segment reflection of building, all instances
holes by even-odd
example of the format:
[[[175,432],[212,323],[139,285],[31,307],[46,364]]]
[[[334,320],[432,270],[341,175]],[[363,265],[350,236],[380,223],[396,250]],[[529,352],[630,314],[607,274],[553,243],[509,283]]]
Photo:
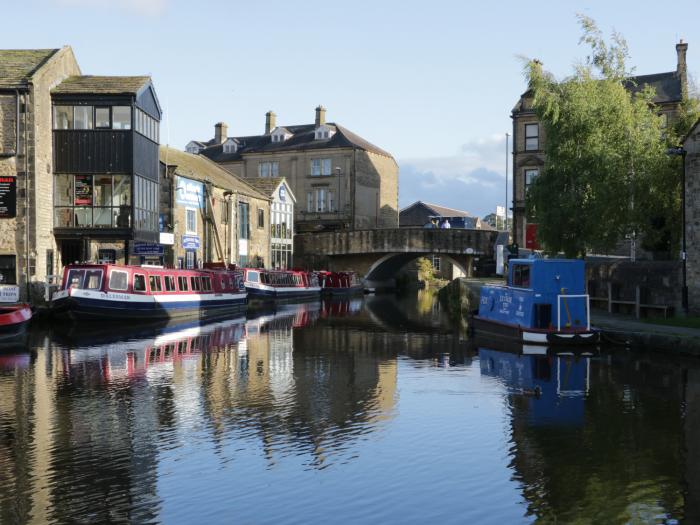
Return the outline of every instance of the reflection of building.
[[[235,263],[244,266],[262,266],[270,264],[270,196],[264,194],[204,157],[187,153],[163,146],[160,153],[162,179],[161,208],[164,222],[163,229],[173,235],[172,242],[165,255],[166,263],[181,267],[192,268],[209,261]]]
[[[206,142],[192,141],[186,147],[187,151],[203,155],[222,165],[226,169],[246,179],[276,177],[285,177],[298,200],[295,212],[296,231],[384,228],[396,227],[398,220],[398,166],[391,155],[338,124],[326,122],[326,109],[320,106],[316,110],[315,123],[283,127],[276,124],[276,115],[271,111],[266,114],[265,133],[261,135],[229,137],[227,124],[216,123],[214,138]]]

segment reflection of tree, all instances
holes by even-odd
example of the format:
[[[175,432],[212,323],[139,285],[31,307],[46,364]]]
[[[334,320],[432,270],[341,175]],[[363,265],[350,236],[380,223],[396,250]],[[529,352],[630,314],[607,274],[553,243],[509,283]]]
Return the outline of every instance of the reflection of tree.
[[[680,371],[666,366],[659,375],[659,366],[637,361],[607,364],[602,361],[592,361],[590,392],[584,403],[584,422],[579,425],[534,424],[528,412],[528,400],[520,396],[512,400],[512,435],[515,444],[511,466],[515,471],[515,478],[522,483],[524,496],[528,502],[528,515],[537,517],[544,522],[574,523],[581,516],[590,516],[593,523],[634,522],[644,516],[667,512],[676,517],[682,509],[681,419]]]

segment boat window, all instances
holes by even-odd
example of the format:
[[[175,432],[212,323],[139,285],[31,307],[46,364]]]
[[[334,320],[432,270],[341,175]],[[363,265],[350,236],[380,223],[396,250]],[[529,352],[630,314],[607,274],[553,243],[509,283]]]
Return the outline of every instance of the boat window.
[[[84,270],[70,270],[66,282],[66,289],[71,288],[82,288],[82,284],[84,276]]]
[[[139,274],[134,274],[133,283],[133,290],[136,292],[146,292],[146,284],[145,275]]]
[[[228,280],[226,276],[222,276],[221,279],[221,286],[222,290],[225,290],[228,286]]]
[[[149,275],[149,282],[151,290],[151,292],[160,292],[162,289],[162,284],[160,276],[155,275],[151,275],[150,277]]]
[[[259,276],[258,272],[248,272],[247,275],[247,280],[251,282],[259,282]]]
[[[201,277],[202,283],[202,287],[203,291],[211,291],[211,282],[210,277],[206,276],[202,276],[204,277]]]
[[[84,284],[85,289],[97,290],[101,288],[102,270],[88,270],[85,277]]]
[[[188,291],[188,289],[187,278],[183,276],[179,276],[178,279],[178,286],[180,291]]]
[[[109,284],[109,288],[113,290],[123,291],[127,290],[128,286],[128,273],[124,271],[112,270],[110,274]]]
[[[176,290],[175,285],[175,278],[172,276],[166,276],[164,277],[165,283],[165,290],[169,292],[172,292]]]
[[[191,289],[194,291],[200,291],[201,289],[201,282],[199,277],[192,276],[190,279],[191,285]]]
[[[513,286],[528,287],[530,286],[530,265],[515,265],[513,269]]]

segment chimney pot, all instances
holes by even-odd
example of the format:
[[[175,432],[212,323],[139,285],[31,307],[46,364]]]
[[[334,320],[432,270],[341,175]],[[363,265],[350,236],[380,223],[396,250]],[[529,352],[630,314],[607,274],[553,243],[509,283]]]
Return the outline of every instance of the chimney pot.
[[[677,56],[677,69],[676,73],[681,83],[681,94],[683,99],[685,100],[688,94],[687,77],[687,67],[686,56],[688,45],[681,38],[680,43],[676,44]]]
[[[266,113],[265,132],[266,135],[269,135],[274,128],[275,130],[276,124],[276,114],[271,110]]]
[[[325,114],[326,112],[326,108],[325,108],[321,105],[319,105],[316,109],[315,123],[316,127],[320,126],[325,124],[326,120]]]
[[[227,137],[227,125],[223,122],[219,122],[215,124],[215,135],[214,139],[216,144],[221,144],[226,141]]]

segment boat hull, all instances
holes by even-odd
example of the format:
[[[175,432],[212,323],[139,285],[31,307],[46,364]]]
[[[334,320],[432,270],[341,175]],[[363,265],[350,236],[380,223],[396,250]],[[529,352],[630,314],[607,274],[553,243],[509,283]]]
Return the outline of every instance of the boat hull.
[[[600,342],[600,332],[594,329],[570,330],[566,331],[532,329],[518,325],[491,320],[477,315],[472,315],[470,319],[470,327],[476,335],[503,338],[520,343],[532,345],[593,345]]]
[[[57,317],[64,317],[75,320],[140,320],[145,321],[163,319],[190,318],[213,318],[242,311],[247,303],[246,293],[217,294],[161,295],[162,296],[132,294],[110,293],[82,290],[68,290],[52,300],[52,314]]]
[[[277,287],[256,283],[246,283],[245,284],[250,299],[282,299],[293,298],[318,297],[321,291],[320,287]]]
[[[324,295],[339,296],[355,294],[360,294],[364,292],[364,288],[361,284],[357,286],[345,287],[325,287],[321,289],[321,294]]]

